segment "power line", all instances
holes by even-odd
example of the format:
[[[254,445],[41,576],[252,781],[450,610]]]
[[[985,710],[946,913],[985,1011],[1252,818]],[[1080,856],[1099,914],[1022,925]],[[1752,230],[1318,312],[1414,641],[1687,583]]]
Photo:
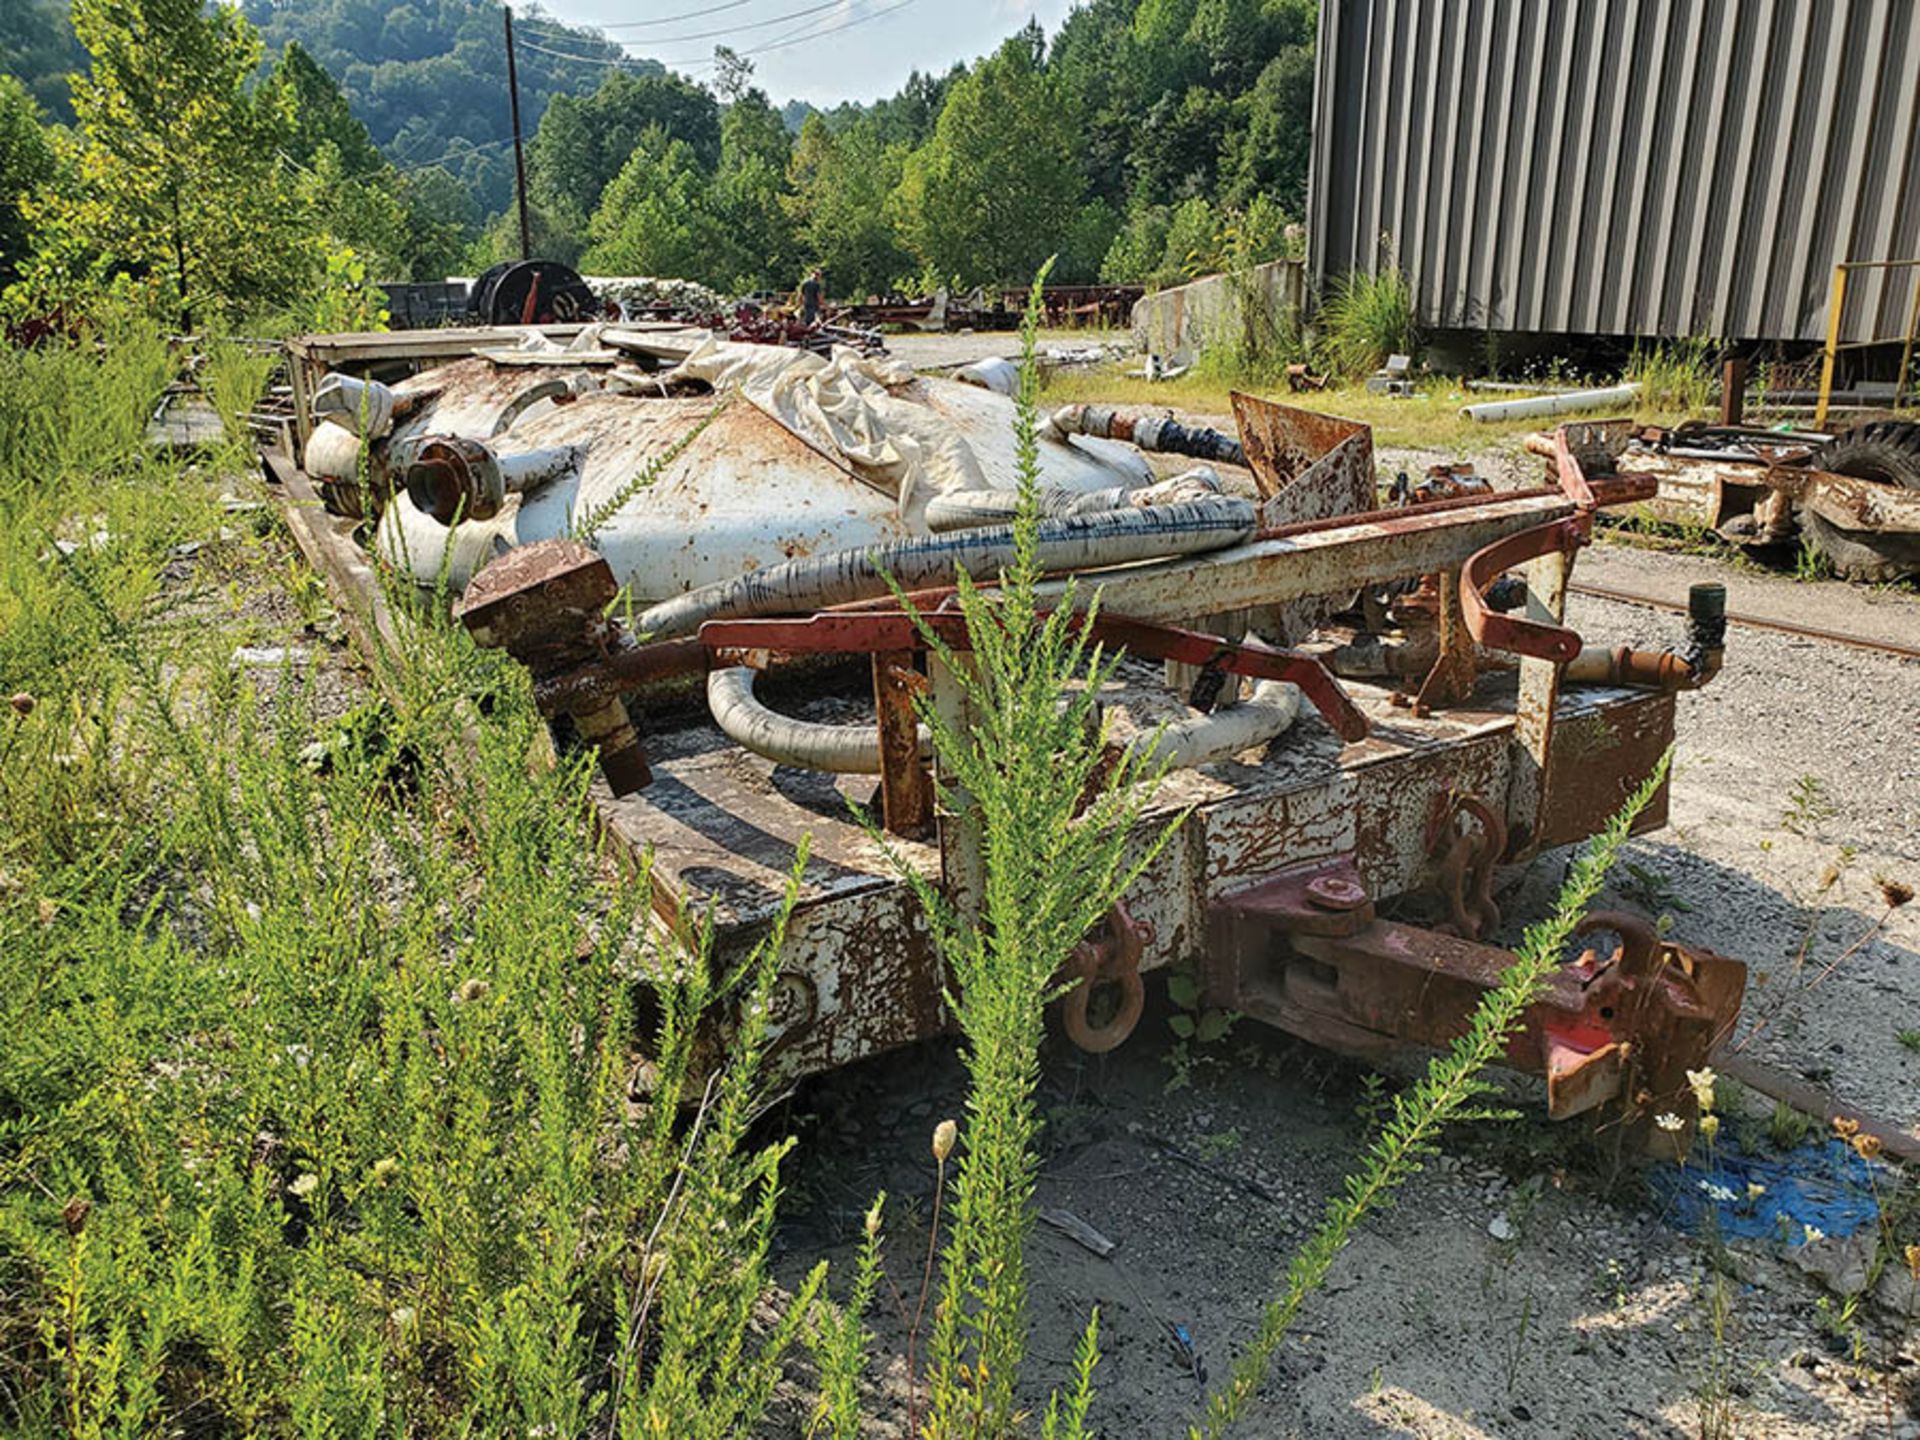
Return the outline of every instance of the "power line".
[[[713,30],[676,35],[648,37],[638,40],[608,42],[626,45],[644,44],[649,45],[674,44],[729,36],[752,30],[768,28],[844,6],[847,0],[825,0],[820,3],[762,20],[724,26]]]
[[[915,4],[919,0],[896,0],[892,4],[837,24],[809,29],[804,33],[778,39],[736,51],[741,58],[766,53],[854,28]],[[522,38],[516,42],[522,48],[570,61],[613,68],[649,61],[671,68],[694,69],[710,67],[717,63],[709,57],[690,57],[682,59],[663,59],[659,57],[623,55],[619,59],[583,55],[552,49]],[[783,16],[782,21],[838,6],[843,0],[831,0],[828,4]],[[651,41],[630,43],[656,43]]]
[[[738,51],[738,55],[743,58],[789,47],[810,40],[845,31],[918,3],[918,0],[897,0],[895,3],[839,24],[809,30],[805,33],[776,40]],[[661,60],[662,64],[684,68],[711,66],[718,63],[711,59],[698,60]]]
[[[732,10],[751,4],[755,0],[727,0],[724,3],[649,20],[597,24],[593,28],[601,30],[612,30],[645,28],[687,20],[703,18],[710,15]]]
[[[571,61],[610,67],[622,67],[639,62],[646,57],[639,57],[623,54],[616,58],[580,55],[548,48],[523,37],[516,42],[520,48]]]

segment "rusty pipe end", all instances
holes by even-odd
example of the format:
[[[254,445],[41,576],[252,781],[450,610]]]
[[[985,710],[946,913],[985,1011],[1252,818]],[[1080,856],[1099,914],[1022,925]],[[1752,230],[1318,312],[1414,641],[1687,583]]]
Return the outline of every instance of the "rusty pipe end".
[[[505,502],[507,486],[492,451],[484,443],[462,437],[431,437],[419,443],[401,475],[410,500],[418,510],[442,524],[451,526],[458,519],[487,520],[498,514]]]

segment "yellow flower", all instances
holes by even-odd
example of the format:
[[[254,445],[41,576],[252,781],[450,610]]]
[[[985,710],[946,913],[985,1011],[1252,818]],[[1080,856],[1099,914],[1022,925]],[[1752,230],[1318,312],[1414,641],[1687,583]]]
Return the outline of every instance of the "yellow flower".
[[[1716,1138],[1720,1124],[1719,1117],[1713,1113],[1709,1112],[1702,1115],[1698,1122],[1698,1132],[1702,1139],[1711,1142]]]
[[[1766,1185],[1749,1181],[1746,1187],[1746,1195],[1749,1202],[1756,1201],[1766,1193]]]
[[[1859,1121],[1840,1117],[1835,1117],[1832,1121],[1832,1126],[1834,1133],[1838,1138],[1851,1142],[1860,1129]]]
[[[1904,1256],[1910,1272],[1916,1283],[1920,1283],[1920,1244],[1915,1244],[1905,1247]]]
[[[1869,1133],[1862,1133],[1852,1139],[1851,1144],[1860,1157],[1867,1160],[1874,1160],[1882,1151],[1882,1142],[1880,1138]]]
[[[1687,1070],[1687,1081],[1692,1090],[1697,1104],[1703,1112],[1712,1111],[1714,1104],[1714,1086],[1716,1078],[1715,1072],[1709,1067],[1698,1070]]]

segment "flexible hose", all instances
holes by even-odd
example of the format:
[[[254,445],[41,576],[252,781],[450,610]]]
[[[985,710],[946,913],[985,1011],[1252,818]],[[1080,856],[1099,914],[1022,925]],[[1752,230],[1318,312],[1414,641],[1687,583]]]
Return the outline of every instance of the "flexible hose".
[[[1141,485],[1119,485],[1086,492],[1050,486],[1038,494],[1039,512],[1045,517],[1086,515],[1127,508],[1145,508],[1189,501],[1207,501],[1221,494],[1220,480],[1210,467],[1200,466],[1172,478]],[[1018,511],[1022,495],[1016,488],[948,492],[929,500],[924,511],[927,528],[936,533],[1011,523]]]
[[[888,579],[908,590],[952,582],[960,571],[991,576],[1015,559],[1012,526],[999,526],[793,560],[695,590],[651,607],[636,621],[637,630],[655,640],[694,633],[706,620],[802,612],[887,594]],[[1243,499],[1222,498],[1043,520],[1039,527],[1037,557],[1043,571],[1056,572],[1104,567],[1171,556],[1205,553],[1245,543],[1258,525],[1255,507]]]
[[[1256,684],[1246,699],[1209,714],[1197,714],[1136,737],[1126,746],[1131,755],[1148,763],[1178,769],[1209,764],[1274,740],[1289,730],[1298,718],[1302,697],[1298,687],[1285,681],[1263,680]]]
[[[709,710],[721,731],[745,749],[781,764],[831,773],[878,774],[883,767],[876,725],[870,722],[846,725],[803,721],[778,714],[761,703],[754,694],[755,672],[744,666],[712,671],[707,680]],[[924,725],[920,729],[920,744],[923,754],[930,748],[930,737]]]
[[[925,524],[930,531],[938,533],[1008,524],[1019,509],[1020,495],[1016,490],[976,490],[948,492],[928,500],[925,510]],[[1039,495],[1040,512],[1044,517],[1095,514],[1119,509],[1128,503],[1129,487],[1115,486],[1092,491],[1076,491],[1050,486]]]

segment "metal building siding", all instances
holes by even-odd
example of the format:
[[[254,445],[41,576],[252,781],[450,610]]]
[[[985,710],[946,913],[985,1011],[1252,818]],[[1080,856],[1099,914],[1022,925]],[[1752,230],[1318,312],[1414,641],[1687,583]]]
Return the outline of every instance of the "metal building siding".
[[[1920,257],[1920,0],[1322,0],[1309,219],[1314,280],[1397,263],[1409,276],[1424,323],[1441,328],[1806,340],[1824,339],[1829,280],[1836,261]],[[1852,341],[1903,333],[1920,271],[1856,273],[1850,283],[1842,335]]]

